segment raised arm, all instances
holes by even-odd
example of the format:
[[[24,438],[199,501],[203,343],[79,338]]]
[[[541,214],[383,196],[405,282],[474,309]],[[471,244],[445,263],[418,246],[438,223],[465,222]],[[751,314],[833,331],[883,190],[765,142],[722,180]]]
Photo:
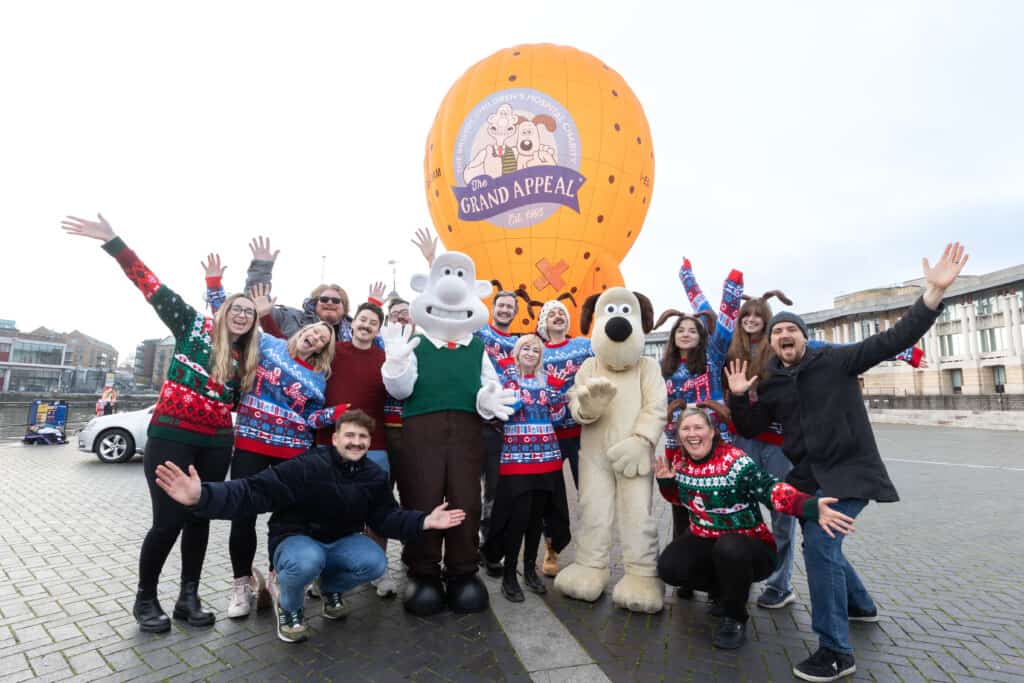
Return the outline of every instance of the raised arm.
[[[207,257],[207,261],[200,263],[204,270],[207,293],[207,300],[213,313],[216,314],[226,298],[222,282],[222,277],[227,266],[222,266],[219,254],[211,253]]]
[[[744,283],[742,271],[732,269],[724,283],[721,303],[714,333],[709,340],[708,349],[716,367],[723,367],[731,342],[742,301]]]
[[[204,317],[158,279],[141,260],[115,233],[101,213],[96,221],[67,215],[60,226],[69,234],[94,239],[100,241],[104,250],[116,259],[127,276],[140,291],[175,337],[181,339],[193,329],[196,319]]]
[[[272,271],[280,250],[272,250],[268,237],[259,236],[252,239],[249,246],[252,255],[252,259],[248,270],[245,287],[246,291],[250,290],[255,284],[265,284],[270,286],[272,281]]]
[[[694,275],[690,261],[685,256],[683,262],[679,270],[679,278],[684,287],[688,299],[695,312],[703,310],[713,312],[713,309],[707,300]]]

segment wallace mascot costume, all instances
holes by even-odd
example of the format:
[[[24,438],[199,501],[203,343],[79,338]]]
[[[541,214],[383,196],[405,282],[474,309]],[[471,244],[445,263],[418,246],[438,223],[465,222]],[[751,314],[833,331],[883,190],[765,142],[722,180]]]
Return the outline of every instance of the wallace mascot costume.
[[[411,303],[411,314],[420,333],[413,335],[408,327],[388,326],[383,329],[386,357],[382,370],[384,385],[392,396],[403,401],[403,453],[395,474],[403,506],[413,509],[432,509],[446,500],[452,508],[465,510],[467,517],[461,525],[445,531],[428,531],[402,551],[410,579],[404,598],[404,609],[421,617],[437,613],[447,606],[455,612],[479,612],[490,606],[486,588],[477,575],[481,502],[480,480],[484,456],[481,418],[507,420],[516,399],[515,391],[503,390],[482,343],[472,333],[487,324],[488,312],[481,299],[490,293],[492,284],[476,279],[475,264],[466,254],[450,251],[435,258],[429,275],[415,274],[410,287],[419,294]]]

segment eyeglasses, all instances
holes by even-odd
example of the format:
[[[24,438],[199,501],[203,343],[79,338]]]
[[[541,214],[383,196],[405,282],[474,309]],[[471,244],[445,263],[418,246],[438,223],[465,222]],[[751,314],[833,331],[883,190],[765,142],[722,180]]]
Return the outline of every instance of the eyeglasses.
[[[256,309],[235,305],[231,305],[228,310],[229,314],[236,316],[241,316],[247,318],[256,318]]]
[[[321,303],[329,303],[337,305],[342,303],[342,299],[339,297],[319,296],[318,301]]]

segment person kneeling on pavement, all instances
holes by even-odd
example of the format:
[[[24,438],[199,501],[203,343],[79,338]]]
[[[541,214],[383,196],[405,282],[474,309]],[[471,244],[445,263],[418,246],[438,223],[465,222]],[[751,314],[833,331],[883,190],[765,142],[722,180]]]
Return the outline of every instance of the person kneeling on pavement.
[[[170,460],[156,468],[157,483],[172,499],[186,506],[199,517],[224,519],[270,512],[268,549],[277,573],[278,590],[274,591],[278,638],[286,642],[299,642],[309,637],[303,614],[305,587],[319,576],[324,619],[337,620],[347,613],[341,594],[381,576],[387,569],[387,556],[376,543],[360,532],[367,526],[383,537],[409,542],[428,529],[445,530],[459,525],[465,518],[464,510],[449,510],[444,502],[429,513],[400,509],[392,496],[387,473],[366,457],[375,421],[361,410],[349,410],[338,418],[331,446],[315,446],[304,454],[244,479],[204,484],[192,466],[187,475]]]
[[[685,402],[676,400],[669,407],[669,422],[680,407],[684,408],[678,418],[677,435],[684,461],[673,471],[661,457],[655,462],[655,475],[662,494],[668,501],[689,509],[689,531],[673,540],[663,551],[658,562],[658,574],[665,583],[689,589],[705,590],[718,595],[721,621],[713,636],[713,646],[725,649],[737,649],[745,643],[748,614],[746,608],[751,583],[771,575],[776,563],[775,541],[762,518],[759,505],[763,504],[776,511],[816,521],[827,534],[853,532],[853,519],[830,508],[837,498],[812,497],[777,479],[762,469],[740,449],[724,441],[707,413],[699,407],[685,407]]]

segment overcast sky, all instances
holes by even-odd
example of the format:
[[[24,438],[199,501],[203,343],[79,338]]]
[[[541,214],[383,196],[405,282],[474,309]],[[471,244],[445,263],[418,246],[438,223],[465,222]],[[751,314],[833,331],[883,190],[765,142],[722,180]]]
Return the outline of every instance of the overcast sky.
[[[169,286],[201,305],[201,258],[212,249],[224,255],[229,290],[241,285],[252,235],[268,234],[282,251],[273,280],[280,302],[297,305],[319,279],[324,254],[327,279],[340,281],[357,300],[372,279],[390,279],[389,259],[398,259],[400,292],[423,262],[408,240],[414,228],[430,224],[423,188],[423,143],[445,92],[468,67],[503,47],[536,42],[567,44],[594,54],[625,77],[647,111],[657,158],[652,204],[641,236],[621,267],[629,287],[648,293],[659,310],[685,302],[675,271],[685,254],[716,305],[722,280],[731,266],[744,270],[750,291],[783,288],[800,312],[828,308],[836,294],[918,277],[921,255],[936,256],[946,240],[963,239],[971,249],[969,272],[980,273],[1024,263],[1024,40],[1024,2],[609,3],[592,1],[555,3],[69,2],[4,3],[0,8],[0,197],[5,245],[0,273],[0,318],[14,319],[23,331],[42,325],[68,332],[76,328],[128,352],[142,339],[167,334],[159,321],[96,242],[65,236],[58,226],[63,214],[93,215],[100,209],[124,239]]]

